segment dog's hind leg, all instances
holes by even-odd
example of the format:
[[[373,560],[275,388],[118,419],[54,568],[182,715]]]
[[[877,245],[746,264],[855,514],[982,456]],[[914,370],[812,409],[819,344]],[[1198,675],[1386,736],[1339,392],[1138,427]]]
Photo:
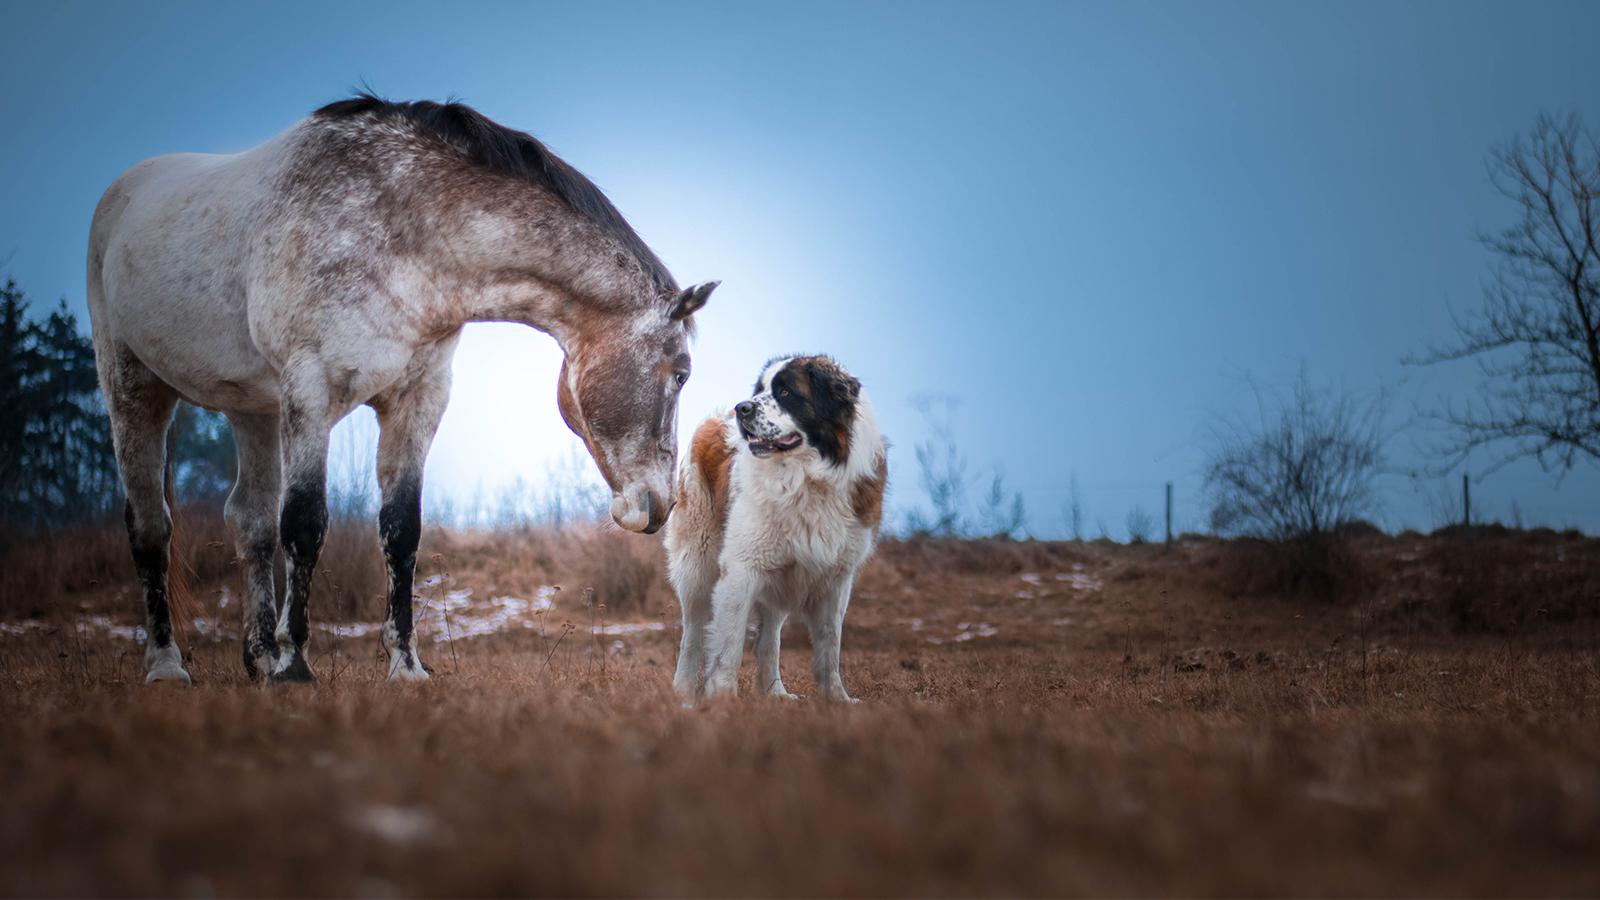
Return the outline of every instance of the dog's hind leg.
[[[755,643],[755,650],[757,662],[757,684],[759,689],[770,695],[785,699],[800,699],[785,688],[781,675],[780,654],[782,629],[787,617],[786,613],[765,602],[756,602],[754,610],[757,632]]]
[[[706,644],[707,660],[704,691],[706,698],[737,693],[737,676],[742,657],[751,607],[763,588],[761,574],[746,565],[734,564],[729,566],[711,594],[711,621],[707,631]]]
[[[692,705],[701,690],[707,631],[711,617],[711,600],[717,573],[716,561],[712,558],[708,565],[700,566],[689,563],[679,577],[678,594],[682,615],[682,632],[678,659],[673,685],[683,702]]]

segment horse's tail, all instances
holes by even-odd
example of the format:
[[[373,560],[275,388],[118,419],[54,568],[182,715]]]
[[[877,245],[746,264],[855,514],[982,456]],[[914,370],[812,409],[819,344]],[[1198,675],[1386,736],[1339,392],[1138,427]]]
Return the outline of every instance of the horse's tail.
[[[188,562],[180,515],[175,493],[175,463],[172,452],[172,444],[169,439],[167,457],[164,469],[163,488],[171,522],[169,545],[169,556],[167,593],[170,619],[179,639],[187,643],[189,628],[192,624],[196,612],[194,599],[189,584],[193,571]]]

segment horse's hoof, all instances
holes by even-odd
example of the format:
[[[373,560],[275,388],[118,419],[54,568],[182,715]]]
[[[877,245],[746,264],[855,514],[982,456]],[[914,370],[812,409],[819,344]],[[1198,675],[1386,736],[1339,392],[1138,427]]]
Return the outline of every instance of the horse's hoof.
[[[431,677],[426,669],[422,667],[408,668],[404,666],[392,667],[388,678],[389,682],[424,682],[429,681]]]
[[[192,684],[191,678],[182,665],[182,656],[177,646],[171,642],[164,646],[156,646],[153,642],[147,645],[145,654],[146,684],[153,684],[159,682],[176,682],[186,686]]]
[[[295,653],[282,668],[272,673],[270,681],[274,684],[314,683],[316,679],[302,655]]]
[[[179,665],[170,664],[159,666],[149,671],[146,676],[146,684],[153,684],[165,682],[175,683],[186,687],[192,685],[192,680],[188,672]]]
[[[430,669],[426,666],[416,657],[415,653],[396,648],[392,650],[388,678],[389,682],[424,682],[431,679]]]
[[[259,683],[270,678],[271,674],[277,666],[278,650],[276,644],[247,638],[243,646],[242,659],[245,671],[251,682]]]

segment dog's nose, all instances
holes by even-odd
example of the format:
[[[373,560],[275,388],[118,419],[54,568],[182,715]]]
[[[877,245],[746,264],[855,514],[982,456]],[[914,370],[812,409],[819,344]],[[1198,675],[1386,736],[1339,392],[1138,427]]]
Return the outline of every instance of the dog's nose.
[[[737,404],[735,408],[736,414],[741,418],[747,418],[753,413],[755,406],[753,402],[749,401],[744,401]]]

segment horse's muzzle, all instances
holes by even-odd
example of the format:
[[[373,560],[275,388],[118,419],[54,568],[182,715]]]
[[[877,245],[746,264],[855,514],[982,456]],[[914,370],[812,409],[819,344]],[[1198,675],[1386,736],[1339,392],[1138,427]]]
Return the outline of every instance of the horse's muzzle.
[[[619,527],[636,533],[653,534],[660,530],[667,521],[674,503],[670,498],[663,502],[652,490],[635,488],[613,496],[611,507],[612,517]]]

